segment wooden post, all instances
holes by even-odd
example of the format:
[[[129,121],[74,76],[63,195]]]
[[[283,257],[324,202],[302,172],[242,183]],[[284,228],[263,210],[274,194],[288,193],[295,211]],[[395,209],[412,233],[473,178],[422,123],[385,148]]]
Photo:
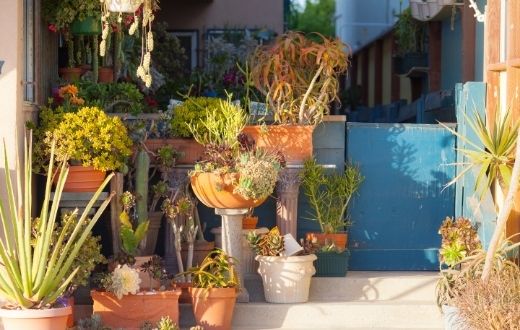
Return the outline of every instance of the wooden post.
[[[111,204],[111,221],[112,243],[112,252],[115,257],[120,251],[120,222],[119,215],[121,214],[122,210],[120,203],[120,198],[123,193],[123,187],[124,177],[122,173],[116,173],[114,177],[111,181],[111,191],[115,192],[115,198],[112,199]]]

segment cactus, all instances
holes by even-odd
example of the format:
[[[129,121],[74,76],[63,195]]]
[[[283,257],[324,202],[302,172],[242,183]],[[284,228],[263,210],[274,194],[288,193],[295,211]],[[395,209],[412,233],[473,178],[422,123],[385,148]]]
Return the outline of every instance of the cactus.
[[[148,154],[145,150],[142,149],[138,151],[135,162],[135,191],[137,199],[136,206],[138,220],[139,224],[148,220],[148,210],[147,206],[148,200],[148,186],[149,176],[150,162],[150,158]]]
[[[284,240],[276,226],[265,235],[259,236],[253,231],[249,232],[247,236],[247,240],[249,244],[256,254],[264,256],[279,256],[284,250]]]

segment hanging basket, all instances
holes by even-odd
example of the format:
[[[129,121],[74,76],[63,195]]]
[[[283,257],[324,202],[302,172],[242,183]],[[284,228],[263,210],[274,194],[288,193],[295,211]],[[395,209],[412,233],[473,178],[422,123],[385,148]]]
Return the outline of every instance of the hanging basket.
[[[109,11],[114,12],[129,13],[133,13],[138,10],[138,9],[143,2],[143,0],[107,0],[107,7]]]

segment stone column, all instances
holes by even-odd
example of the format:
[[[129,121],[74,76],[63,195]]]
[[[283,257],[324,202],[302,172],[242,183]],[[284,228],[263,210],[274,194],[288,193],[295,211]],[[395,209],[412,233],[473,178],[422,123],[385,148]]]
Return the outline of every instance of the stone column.
[[[277,190],[276,223],[282,235],[290,233],[296,240],[297,234],[297,219],[298,201],[300,182],[299,174],[301,169],[300,167],[296,168],[285,168],[280,173],[276,188]]]
[[[234,258],[241,263],[242,260],[242,246],[243,248],[242,239],[242,221],[243,217],[248,211],[248,209],[220,209],[216,208],[214,212],[222,217],[222,250],[229,256]],[[238,274],[241,289],[237,301],[240,302],[249,302],[249,295],[246,288],[245,288],[241,269],[237,266],[236,270]]]

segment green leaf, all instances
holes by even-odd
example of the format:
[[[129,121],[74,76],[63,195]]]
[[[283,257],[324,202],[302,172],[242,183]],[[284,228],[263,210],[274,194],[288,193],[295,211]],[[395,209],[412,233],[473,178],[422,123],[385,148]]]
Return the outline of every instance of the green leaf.
[[[149,221],[145,221],[145,222],[139,224],[136,229],[135,232],[135,236],[138,242],[138,243],[145,238],[149,225]]]

